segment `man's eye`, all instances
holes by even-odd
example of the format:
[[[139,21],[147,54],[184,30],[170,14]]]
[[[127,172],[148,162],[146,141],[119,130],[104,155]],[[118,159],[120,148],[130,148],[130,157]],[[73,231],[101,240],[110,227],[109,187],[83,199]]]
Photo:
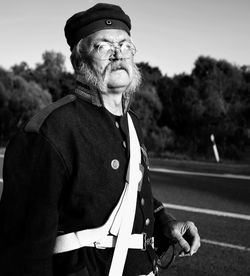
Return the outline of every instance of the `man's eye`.
[[[130,49],[131,47],[131,43],[127,42],[122,42],[124,43],[120,44],[120,47],[124,49]]]
[[[106,43],[102,43],[98,45],[98,50],[101,51],[106,51],[110,50],[110,45]]]

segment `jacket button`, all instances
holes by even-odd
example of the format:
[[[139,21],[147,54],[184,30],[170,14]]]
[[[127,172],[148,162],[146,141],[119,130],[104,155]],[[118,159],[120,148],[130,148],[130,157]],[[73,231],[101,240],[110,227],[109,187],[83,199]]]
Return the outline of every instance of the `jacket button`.
[[[147,227],[150,223],[150,219],[148,217],[145,222],[145,224]]]
[[[144,198],[141,198],[141,205],[144,206],[145,202]]]
[[[115,170],[117,170],[119,168],[119,164],[120,165],[118,160],[117,159],[113,159],[111,162],[111,167]]]
[[[119,123],[117,122],[115,122],[115,125],[118,129],[119,127]]]
[[[123,147],[126,148],[126,146],[127,146],[125,141],[123,141]]]

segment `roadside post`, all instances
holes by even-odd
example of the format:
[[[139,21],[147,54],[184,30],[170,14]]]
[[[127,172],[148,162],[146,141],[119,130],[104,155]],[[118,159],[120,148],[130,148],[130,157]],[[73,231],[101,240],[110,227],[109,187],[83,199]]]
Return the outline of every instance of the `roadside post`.
[[[220,162],[219,154],[217,148],[217,144],[216,146],[214,134],[211,134],[210,137],[211,141],[213,145],[213,150],[215,157],[217,163]]]

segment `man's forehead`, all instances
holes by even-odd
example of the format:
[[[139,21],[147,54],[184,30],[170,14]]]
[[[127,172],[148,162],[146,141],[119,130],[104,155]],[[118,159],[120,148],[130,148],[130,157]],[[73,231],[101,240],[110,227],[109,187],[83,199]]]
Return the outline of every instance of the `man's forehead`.
[[[104,30],[100,30],[90,35],[89,36],[90,40],[93,41],[104,41],[115,42],[125,40],[130,40],[130,37],[126,31],[118,29],[102,29]]]

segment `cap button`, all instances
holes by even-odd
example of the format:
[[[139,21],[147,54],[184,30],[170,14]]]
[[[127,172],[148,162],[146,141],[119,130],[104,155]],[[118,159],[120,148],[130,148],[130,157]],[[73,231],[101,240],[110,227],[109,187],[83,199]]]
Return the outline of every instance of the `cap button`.
[[[105,21],[106,25],[112,25],[112,21],[111,20],[107,20]]]

